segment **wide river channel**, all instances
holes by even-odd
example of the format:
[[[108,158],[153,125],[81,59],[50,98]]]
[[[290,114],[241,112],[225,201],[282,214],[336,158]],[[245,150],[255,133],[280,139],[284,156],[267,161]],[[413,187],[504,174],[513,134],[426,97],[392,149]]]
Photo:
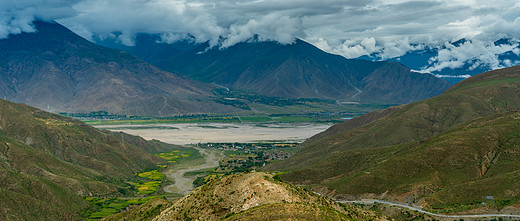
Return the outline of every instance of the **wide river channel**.
[[[333,124],[297,123],[275,123],[271,124],[227,123],[213,123],[195,124],[155,124],[137,125],[109,125],[95,126],[101,128],[117,131],[122,131],[129,134],[138,135],[146,139],[156,139],[168,143],[181,145],[202,143],[219,142],[258,142],[271,141],[294,142],[300,142],[316,134],[325,130]]]

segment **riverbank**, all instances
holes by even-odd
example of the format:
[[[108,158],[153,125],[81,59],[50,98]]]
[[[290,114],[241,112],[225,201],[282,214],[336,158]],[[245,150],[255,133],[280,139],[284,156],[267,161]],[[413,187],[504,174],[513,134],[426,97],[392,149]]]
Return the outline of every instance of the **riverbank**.
[[[196,178],[196,176],[190,177],[186,177],[183,175],[187,172],[190,172],[205,169],[214,168],[219,166],[219,162],[224,156],[220,151],[203,149],[194,147],[205,158],[192,161],[187,161],[179,164],[172,167],[164,173],[168,179],[174,182],[173,184],[164,187],[164,191],[170,193],[177,193],[182,195],[186,195],[194,189],[193,182]]]

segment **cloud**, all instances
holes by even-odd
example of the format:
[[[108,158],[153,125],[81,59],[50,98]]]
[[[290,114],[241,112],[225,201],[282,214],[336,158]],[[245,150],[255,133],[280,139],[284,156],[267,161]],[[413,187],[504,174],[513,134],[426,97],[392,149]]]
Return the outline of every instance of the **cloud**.
[[[218,0],[36,0],[0,1],[0,39],[12,34],[35,31],[31,23],[35,19],[56,20],[87,39],[104,38],[112,38],[127,45],[133,45],[136,33],[146,33],[159,34],[165,43],[171,43],[188,37],[195,42],[209,42],[213,46],[224,48],[255,38],[261,41],[277,41],[284,44],[290,44],[297,38],[301,38],[328,52],[339,54],[348,58],[355,58],[365,55],[375,55],[383,59],[395,58],[411,51],[421,50],[427,47],[442,49],[439,54],[426,69],[435,70],[445,67],[458,67],[471,60],[473,65],[486,65],[493,68],[515,64],[515,61],[497,61],[497,55],[512,48],[514,44],[507,46],[498,46],[491,43],[501,38],[520,39],[520,2],[507,0],[356,0]],[[467,39],[469,43],[455,47],[446,44],[463,38]]]
[[[233,24],[223,36],[224,40],[221,44],[221,48],[225,48],[250,39],[254,36],[258,36],[258,40],[263,41],[277,41],[283,44],[289,44],[294,42],[296,36],[301,29],[301,20],[296,18],[292,18],[288,16],[281,16],[272,14],[260,18],[259,20],[253,19],[249,20],[246,24],[240,25]]]
[[[434,76],[438,78],[463,78],[465,79],[470,77],[472,76],[467,74],[465,75],[445,75],[435,74]]]
[[[422,70],[424,71],[431,72],[440,71],[446,68],[452,69],[461,68],[466,64],[470,64],[469,71],[482,66],[491,69],[496,69],[514,65],[512,61],[507,60],[501,61],[498,57],[498,55],[510,52],[517,51],[520,45],[517,43],[496,45],[492,42],[488,44],[484,41],[476,40],[467,41],[457,46],[449,43],[445,43],[445,48],[438,51],[438,55],[430,60],[430,66]]]
[[[73,0],[69,1],[57,0],[35,0],[31,1],[22,0],[18,1],[0,1],[0,39],[5,38],[12,34],[19,34],[23,32],[36,32],[32,23],[35,19],[45,20],[46,21],[75,16],[77,12],[72,7],[77,1]]]

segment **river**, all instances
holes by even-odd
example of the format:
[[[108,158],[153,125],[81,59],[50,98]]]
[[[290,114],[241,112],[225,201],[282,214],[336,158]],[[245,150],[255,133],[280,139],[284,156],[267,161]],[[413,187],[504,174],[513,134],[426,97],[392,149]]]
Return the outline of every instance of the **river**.
[[[165,191],[171,193],[178,193],[184,195],[186,195],[194,189],[193,182],[197,177],[186,177],[183,175],[187,172],[195,171],[203,169],[213,168],[218,167],[220,158],[222,160],[223,155],[220,151],[203,149],[194,147],[196,149],[201,153],[204,157],[205,162],[201,165],[185,168],[175,166],[171,168],[165,172],[166,176],[175,183],[170,185],[164,188]]]
[[[201,143],[218,142],[254,142],[271,141],[294,142],[300,142],[312,136],[329,128],[332,124],[303,123],[274,123],[270,124],[234,123],[200,123],[198,124],[193,123],[189,124],[163,124],[141,125],[98,125],[95,127],[117,131],[121,131],[129,134],[141,136],[146,139],[156,139],[168,143],[181,145]]]

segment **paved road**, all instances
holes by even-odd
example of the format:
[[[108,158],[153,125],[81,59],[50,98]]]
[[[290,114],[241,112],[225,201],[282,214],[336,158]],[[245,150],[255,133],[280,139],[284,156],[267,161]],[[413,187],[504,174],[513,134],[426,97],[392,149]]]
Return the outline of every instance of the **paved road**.
[[[174,181],[175,183],[164,188],[165,191],[171,193],[179,193],[183,195],[186,195],[194,189],[193,182],[197,177],[186,177],[183,175],[187,172],[195,171],[203,169],[214,168],[219,166],[219,160],[223,157],[222,153],[216,151],[208,150],[200,148],[196,148],[200,153],[200,154],[204,156],[206,162],[204,164],[197,166],[185,169],[176,170],[176,168],[171,169],[170,171],[166,172],[167,176],[170,180]]]
[[[516,218],[520,218],[520,215],[498,214],[491,214],[469,215],[449,215],[437,214],[433,213],[423,210],[420,208],[414,207],[406,204],[377,200],[368,200],[366,201],[337,201],[335,202],[344,203],[351,203],[370,204],[379,203],[384,204],[401,207],[416,211],[427,214],[433,216],[445,218],[482,218],[499,217]]]

